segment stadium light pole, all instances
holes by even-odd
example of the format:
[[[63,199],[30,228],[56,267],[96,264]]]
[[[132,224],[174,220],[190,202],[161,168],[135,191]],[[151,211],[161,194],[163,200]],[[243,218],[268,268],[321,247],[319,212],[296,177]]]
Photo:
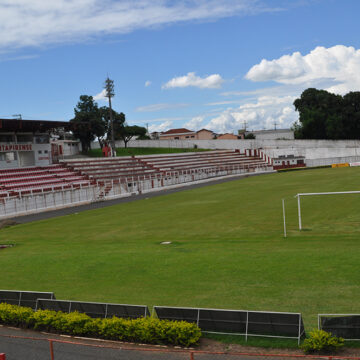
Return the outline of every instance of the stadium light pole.
[[[112,112],[111,98],[115,96],[114,89],[114,81],[107,77],[105,81],[105,87],[106,95],[104,95],[108,98],[109,102],[109,112],[110,120],[111,136],[111,140],[112,156],[116,156],[115,140],[114,133],[113,115]]]

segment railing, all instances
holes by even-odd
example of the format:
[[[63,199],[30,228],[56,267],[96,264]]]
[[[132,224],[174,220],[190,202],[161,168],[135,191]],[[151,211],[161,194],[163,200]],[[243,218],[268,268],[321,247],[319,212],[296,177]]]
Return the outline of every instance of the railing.
[[[197,169],[191,169],[175,171],[174,170],[161,173],[151,174],[139,176],[138,175],[112,179],[112,180],[97,180],[97,186],[100,190],[100,199],[109,199],[124,196],[128,196],[135,193],[144,193],[158,190],[160,188],[167,188],[181,185],[182,184],[204,180],[218,177],[238,175],[255,172],[265,172],[272,171],[272,167],[270,167],[266,164],[261,164],[257,165],[232,165],[212,167]]]
[[[0,219],[16,216],[40,212],[69,206],[73,206],[97,200],[98,191],[94,185],[88,184],[80,184],[78,185],[71,185],[47,187],[45,188],[49,190],[32,191],[34,190],[23,190],[15,191],[19,194],[0,198]]]
[[[29,189],[16,191],[17,195],[10,195],[0,198],[0,219],[40,212],[78,205],[88,203],[155,191],[164,188],[168,188],[180,186],[184,184],[218,177],[239,175],[243,174],[259,172],[268,172],[274,169],[266,164],[254,164],[252,165],[228,165],[195,169],[189,169],[177,171],[173,170],[160,173],[154,173],[137,176],[130,176],[117,178],[110,180],[94,180],[92,184],[78,184],[48,187],[44,190],[37,191]]]

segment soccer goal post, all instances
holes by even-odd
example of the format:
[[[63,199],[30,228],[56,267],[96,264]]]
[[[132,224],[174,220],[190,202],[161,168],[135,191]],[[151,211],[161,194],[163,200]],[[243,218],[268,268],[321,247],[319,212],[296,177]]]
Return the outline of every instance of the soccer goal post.
[[[329,192],[309,193],[297,193],[299,194],[295,195],[295,199],[297,196],[298,206],[298,214],[299,230],[302,230],[302,226],[301,207],[301,200],[300,202],[301,196],[311,196],[330,195],[335,195],[354,194],[360,194],[360,191],[343,191],[341,192]]]

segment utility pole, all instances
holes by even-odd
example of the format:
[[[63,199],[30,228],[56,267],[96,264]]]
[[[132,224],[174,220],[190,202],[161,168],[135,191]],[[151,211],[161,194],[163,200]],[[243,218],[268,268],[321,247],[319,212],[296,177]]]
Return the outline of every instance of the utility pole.
[[[274,130],[277,130],[277,125],[278,125],[276,121],[274,121]]]
[[[247,122],[246,119],[243,123],[244,125],[244,129],[246,133]]]
[[[111,140],[112,156],[116,156],[115,140],[114,133],[114,129],[113,118],[111,102],[111,98],[115,95],[114,90],[114,81],[107,77],[105,81],[105,85],[104,89],[106,90],[106,95],[104,96],[108,97],[109,103],[109,110],[110,122],[111,136]]]

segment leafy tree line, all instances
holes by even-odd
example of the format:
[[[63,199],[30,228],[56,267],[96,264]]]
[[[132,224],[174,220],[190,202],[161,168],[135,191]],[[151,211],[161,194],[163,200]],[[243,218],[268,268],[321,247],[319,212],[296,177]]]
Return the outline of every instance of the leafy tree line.
[[[318,90],[314,88],[309,88],[302,93],[300,98],[294,101],[295,110],[299,112],[299,122],[292,125],[295,132],[295,138],[300,139],[360,139],[360,92],[350,92],[343,96],[334,94],[324,90]]]
[[[91,142],[98,138],[101,148],[111,137],[110,114],[108,106],[98,107],[92,96],[85,95],[81,95],[80,100],[74,109],[74,118],[70,120],[73,135],[80,140],[84,154],[91,149]],[[112,113],[114,128],[114,134],[115,140],[123,140],[126,148],[128,142],[135,136],[142,139],[147,138],[146,132],[147,132],[146,128],[134,125],[130,126],[126,123],[125,114],[121,112],[119,113],[112,109]]]

